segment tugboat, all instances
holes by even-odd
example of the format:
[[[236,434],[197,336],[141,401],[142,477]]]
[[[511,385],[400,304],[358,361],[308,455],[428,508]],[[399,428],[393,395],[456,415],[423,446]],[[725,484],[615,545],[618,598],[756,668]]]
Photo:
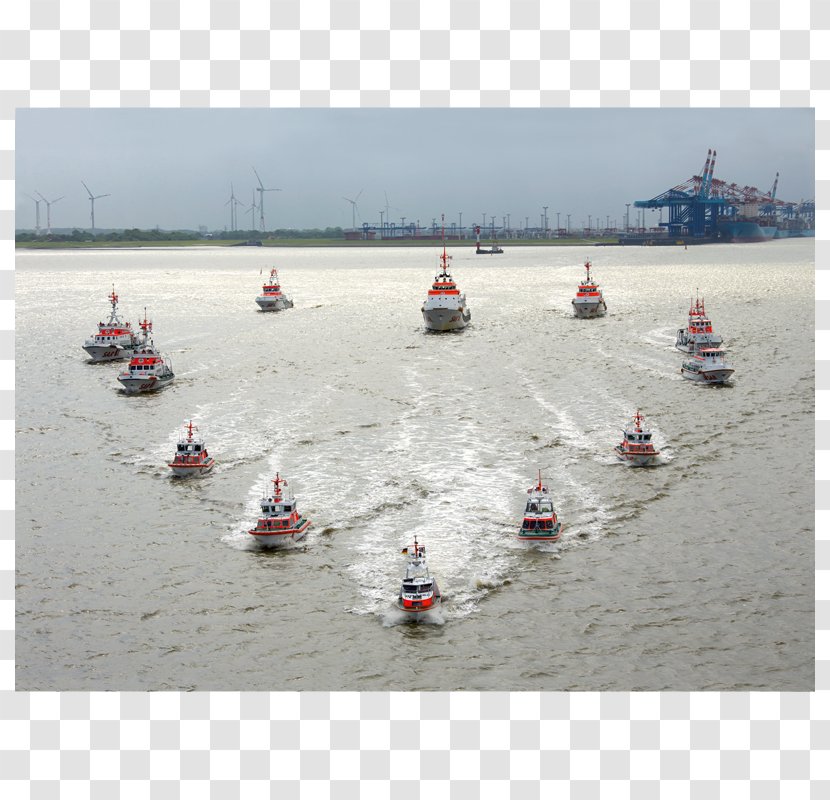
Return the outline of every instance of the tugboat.
[[[118,298],[113,287],[112,293],[108,298],[112,306],[110,316],[107,322],[98,322],[98,332],[84,342],[83,349],[91,358],[92,362],[114,361],[129,358],[134,350],[140,343],[140,337],[133,331],[129,322],[123,323],[117,313]]]
[[[127,370],[119,375],[118,379],[127,394],[156,391],[168,385],[175,377],[172,368],[154,345],[150,336],[152,329],[152,322],[147,319],[145,307],[145,317],[139,324],[142,331],[142,341],[133,352]]]
[[[614,449],[619,459],[634,466],[650,466],[660,454],[655,448],[651,439],[653,434],[642,426],[644,419],[638,409],[634,416],[634,427],[625,429],[623,433],[623,439]]]
[[[172,469],[173,476],[185,477],[193,475],[201,475],[210,471],[215,464],[215,460],[209,455],[203,440],[194,437],[193,433],[195,429],[191,419],[185,427],[186,432],[179,440],[173,461],[167,465]]]
[[[562,524],[558,519],[553,507],[553,503],[547,485],[543,483],[540,470],[537,482],[527,491],[528,497],[521,528],[516,535],[519,540],[556,542],[560,540],[562,528]]]
[[[287,482],[277,471],[275,478],[270,481],[274,486],[272,492],[263,497],[260,502],[262,515],[258,520],[255,528],[247,531],[260,545],[268,547],[279,547],[298,541],[304,537],[311,523],[298,513],[293,492],[287,489],[284,496],[282,486],[287,486]]]
[[[729,380],[734,371],[733,367],[725,361],[725,350],[718,348],[698,348],[691,360],[682,362],[681,374],[684,378],[695,381],[713,384],[722,384]]]
[[[480,226],[476,226],[475,229],[477,239],[476,244],[476,254],[503,254],[504,250],[499,246],[494,237],[489,248],[482,248],[480,241]]]
[[[579,318],[592,318],[606,315],[607,306],[598,284],[590,275],[591,264],[590,260],[585,260],[586,278],[578,287],[576,296],[572,301],[575,316]]]
[[[425,549],[424,545],[419,545],[415,536],[414,544],[403,549],[403,553],[407,555],[409,559],[397,602],[397,607],[406,612],[414,614],[423,613],[439,606],[441,602],[441,594],[436,579],[430,575],[426,564]]]
[[[293,307],[293,301],[283,294],[279,283],[277,269],[272,267],[268,282],[262,285],[262,294],[256,298],[256,302],[259,306],[261,311],[278,311]]]
[[[446,242],[443,241],[443,253],[440,257],[441,265],[440,270],[435,278],[426,300],[422,306],[422,312],[426,329],[430,331],[450,331],[463,329],[467,326],[471,318],[471,313],[467,307],[465,295],[461,294],[448,270],[448,262],[452,257],[447,255],[446,248]],[[442,214],[442,241],[444,237],[443,220]]]
[[[700,347],[719,347],[723,341],[722,337],[714,332],[711,321],[706,314],[703,298],[695,298],[694,304],[691,300],[687,327],[678,330],[676,340],[676,348],[684,352],[693,353]]]

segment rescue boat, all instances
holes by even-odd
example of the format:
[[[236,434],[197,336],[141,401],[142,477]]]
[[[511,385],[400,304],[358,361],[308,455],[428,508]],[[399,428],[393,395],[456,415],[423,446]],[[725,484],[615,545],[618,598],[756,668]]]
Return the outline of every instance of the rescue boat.
[[[599,284],[591,277],[591,260],[585,260],[586,278],[579,284],[576,296],[572,301],[575,316],[579,318],[591,318],[604,316],[607,309]]]
[[[97,362],[123,360],[130,357],[133,351],[141,342],[140,337],[133,331],[129,322],[123,322],[118,315],[117,310],[118,299],[113,286],[112,293],[108,298],[111,304],[110,318],[105,322],[98,322],[98,332],[84,342],[83,348],[93,362]]]
[[[278,311],[293,307],[293,301],[282,293],[276,268],[272,268],[270,274],[268,281],[262,287],[262,294],[256,298],[256,302],[262,311]]]
[[[277,472],[275,478],[270,481],[274,487],[270,494],[266,494],[260,502],[262,516],[258,520],[255,528],[247,531],[261,546],[272,547],[284,546],[298,541],[305,536],[311,522],[298,513],[294,494],[288,488],[284,493],[282,487],[288,484]]]
[[[705,311],[704,299],[696,297],[694,303],[690,300],[690,307],[688,317],[687,327],[678,329],[676,339],[676,348],[684,352],[693,353],[700,348],[719,347],[723,341],[723,337],[714,332],[712,324]]]
[[[150,336],[152,329],[152,322],[147,319],[145,310],[145,317],[139,324],[142,331],[142,343],[134,350],[126,371],[118,375],[118,380],[127,394],[132,394],[155,391],[163,388],[173,381],[175,375],[169,363],[154,345]]]
[[[635,466],[651,466],[660,454],[656,449],[652,441],[652,432],[643,427],[644,418],[638,409],[633,418],[634,422],[633,428],[627,428],[623,430],[623,439],[614,449],[619,459]]]
[[[729,380],[735,369],[725,360],[725,353],[723,349],[711,347],[712,348],[698,348],[691,359],[683,362],[681,368],[681,374],[684,378],[698,382],[714,384],[722,384]]]
[[[537,482],[527,490],[528,496],[522,524],[516,535],[519,540],[556,542],[561,538],[562,524],[558,519],[553,506],[553,501],[547,486],[542,480],[539,470]]]
[[[184,477],[204,474],[210,471],[215,464],[215,460],[209,454],[202,438],[194,437],[194,430],[198,430],[190,420],[185,427],[184,431],[177,444],[176,452],[172,461],[168,465],[172,470],[174,476]]]
[[[436,579],[430,575],[426,562],[425,549],[424,545],[419,545],[415,536],[414,544],[404,548],[402,552],[408,556],[408,561],[397,602],[397,607],[405,612],[414,614],[423,613],[439,606],[441,602],[441,594]]]
[[[442,332],[464,329],[470,321],[471,313],[467,307],[465,295],[461,293],[448,270],[448,262],[452,257],[447,255],[445,240],[443,246],[443,252],[440,258],[441,265],[426,299],[422,306],[422,312],[426,330]],[[444,235],[442,214],[442,240]]]

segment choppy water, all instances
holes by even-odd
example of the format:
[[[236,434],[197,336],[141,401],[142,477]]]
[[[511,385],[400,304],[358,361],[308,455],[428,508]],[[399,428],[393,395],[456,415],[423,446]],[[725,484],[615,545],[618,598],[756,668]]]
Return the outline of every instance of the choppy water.
[[[437,264],[438,249],[179,249],[17,253],[17,688],[22,689],[476,689],[758,689],[809,690],[813,682],[813,247],[810,241],[690,248],[509,248],[498,258],[454,250],[453,272],[472,309],[472,325],[461,334],[425,334],[419,309]],[[116,382],[119,364],[88,365],[80,346],[108,310],[106,297],[114,281],[124,317],[136,323],[145,308],[178,376],[171,387],[155,396],[124,397]],[[705,387],[681,379],[674,339],[697,286],[737,369],[732,387]],[[288,477],[313,528],[302,545],[286,552],[261,552],[246,540],[265,484],[277,468]],[[400,552],[415,533],[426,547],[446,602],[428,623],[403,622],[393,606],[405,564]],[[513,539],[537,467],[547,476],[565,532],[561,546],[531,546]],[[172,479],[166,466],[184,420],[194,418],[219,464],[210,476],[192,481]],[[642,408],[664,455],[661,467],[637,470],[617,462],[610,451],[636,407]],[[605,293],[610,314],[600,320],[574,320],[569,306],[587,254]],[[277,314],[259,314],[253,298],[272,263],[296,307]]]

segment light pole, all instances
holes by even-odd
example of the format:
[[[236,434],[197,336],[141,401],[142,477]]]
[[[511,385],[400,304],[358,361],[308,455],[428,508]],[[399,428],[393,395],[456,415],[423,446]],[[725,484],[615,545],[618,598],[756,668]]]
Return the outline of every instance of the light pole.
[[[630,218],[629,214],[630,202],[624,205],[626,205],[626,213],[625,222],[626,234],[629,230],[630,224]]]
[[[590,214],[588,216],[588,230],[590,236],[591,228],[591,220],[592,218]]]
[[[548,206],[543,206],[544,216],[544,221],[543,230],[545,238],[547,238],[548,221],[548,217],[547,212]]]
[[[557,239],[559,235],[560,225],[560,212],[558,211],[556,212],[557,218]]]
[[[567,217],[567,232],[569,236],[570,234],[570,223],[571,215],[570,213],[566,215]]]
[[[462,212],[459,212],[459,239],[461,239],[462,235]]]

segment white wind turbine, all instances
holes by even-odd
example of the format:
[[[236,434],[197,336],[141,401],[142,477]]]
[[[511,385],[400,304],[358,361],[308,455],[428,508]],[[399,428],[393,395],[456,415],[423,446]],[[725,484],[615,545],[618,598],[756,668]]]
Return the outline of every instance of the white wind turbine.
[[[35,204],[36,214],[36,222],[35,229],[36,235],[40,235],[40,208],[39,208],[41,200],[35,198],[28,194],[25,194],[25,196],[32,200]]]
[[[36,191],[36,192],[40,197],[42,201],[46,203],[47,213],[47,234],[51,234],[51,205],[57,202],[65,196],[62,196],[50,201],[45,198],[42,194]]]
[[[357,196],[353,199],[344,196],[342,199],[346,200],[347,202],[351,203],[352,207],[352,231],[356,230],[355,225],[355,214],[357,206],[357,201],[362,193],[363,189],[361,189]]]
[[[88,193],[91,204],[91,230],[94,235],[95,229],[94,206],[95,200],[99,199],[104,197],[111,196],[110,194],[105,194],[94,196],[85,183],[81,181],[84,187]]]
[[[252,167],[260,187],[254,189],[260,193],[260,201],[259,205],[260,215],[260,224],[261,230],[265,231],[264,204],[264,193],[271,191],[281,191],[281,189],[273,188],[265,188],[255,168]]]

